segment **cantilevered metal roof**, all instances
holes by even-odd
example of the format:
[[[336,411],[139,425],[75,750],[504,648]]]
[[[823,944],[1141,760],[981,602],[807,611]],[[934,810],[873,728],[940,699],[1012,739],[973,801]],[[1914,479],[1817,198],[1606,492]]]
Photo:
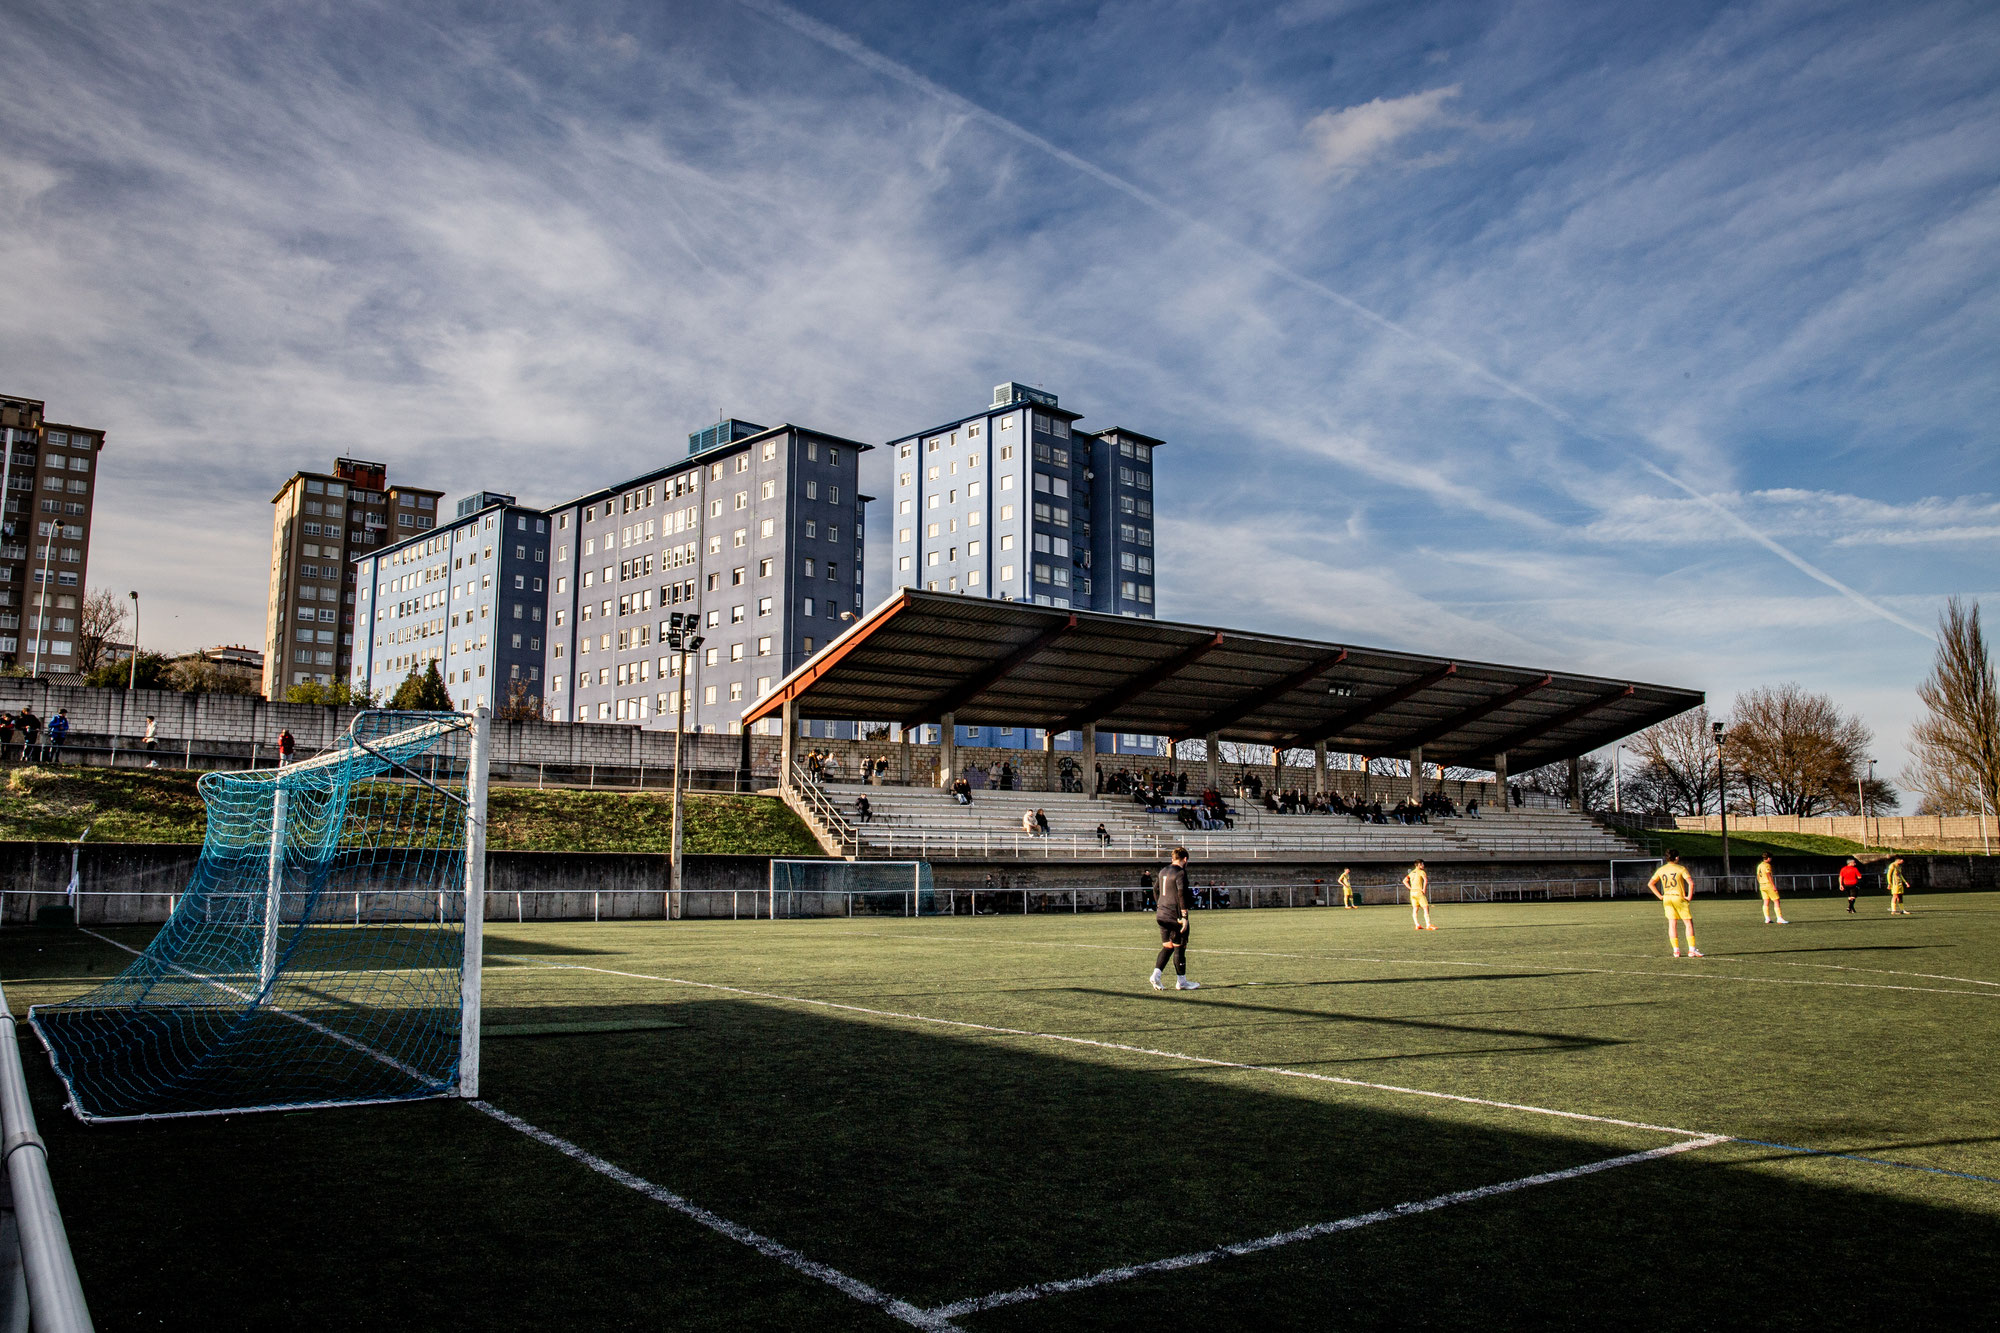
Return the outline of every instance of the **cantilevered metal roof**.
[[[1596,749],[1703,703],[1702,692],[1560,671],[1414,654],[1235,630],[902,589],[788,676],[742,715],[746,727],[795,700],[800,718],[930,724],[951,713],[958,725],[1040,727],[1061,733],[1094,722],[1099,730],[1187,739],[1216,734],[1220,739],[1303,749],[1324,741],[1333,753],[1402,757],[1421,745],[1426,761],[1489,769],[1500,752],[1515,772]]]

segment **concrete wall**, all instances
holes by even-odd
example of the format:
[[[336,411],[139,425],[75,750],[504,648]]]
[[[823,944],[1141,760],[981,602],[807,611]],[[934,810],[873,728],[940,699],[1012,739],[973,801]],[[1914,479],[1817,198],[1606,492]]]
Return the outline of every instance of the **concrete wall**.
[[[1811,817],[1731,814],[1727,822],[1731,831],[1743,833],[1772,832],[1819,834],[1874,845],[1902,845],[1957,848],[1981,845],[1983,824],[1985,840],[2000,851],[2000,820],[1993,816],[1869,816],[1835,816]],[[1718,815],[1676,817],[1676,827],[1686,830],[1719,831],[1722,821]]]
[[[120,765],[146,762],[132,748],[143,734],[145,716],[156,716],[161,763],[203,768],[271,767],[280,730],[291,730],[302,758],[335,744],[357,714],[357,709],[269,702],[256,696],[197,695],[50,685],[35,680],[0,678],[0,712],[29,704],[45,719],[66,708],[72,728],[70,762],[109,763],[114,736]],[[673,763],[674,734],[629,724],[500,722],[494,733],[493,762],[499,780],[595,781],[600,785],[637,785],[643,769],[647,785],[657,785]],[[906,748],[910,783],[936,784],[939,747],[889,740],[850,741],[800,737],[797,754],[816,749],[836,757],[838,778],[857,779],[864,759],[888,758],[887,781],[902,783]],[[957,751],[961,768],[981,766],[997,776],[1003,763],[1012,763],[1020,790],[1059,789],[1059,773],[1045,775],[1041,751],[961,746]],[[704,786],[726,785],[739,768],[741,736],[691,733],[687,738],[689,769],[714,776]],[[1329,769],[1327,787],[1352,798],[1368,792],[1391,805],[1408,794],[1408,778]],[[752,769],[743,785],[775,785],[780,761],[781,737],[752,735]],[[1118,771],[1166,773],[1165,756],[1099,755],[1107,776]],[[1469,797],[1493,806],[1492,782],[1426,782],[1426,790],[1440,789],[1462,806]],[[1275,778],[1269,764],[1220,764],[1224,786],[1232,791],[1247,773],[1271,788]],[[1314,774],[1310,764],[1286,767],[1278,786],[1311,791]],[[1181,762],[1192,786],[1206,780],[1204,762]],[[1085,787],[1095,784],[1093,768],[1075,755]]]

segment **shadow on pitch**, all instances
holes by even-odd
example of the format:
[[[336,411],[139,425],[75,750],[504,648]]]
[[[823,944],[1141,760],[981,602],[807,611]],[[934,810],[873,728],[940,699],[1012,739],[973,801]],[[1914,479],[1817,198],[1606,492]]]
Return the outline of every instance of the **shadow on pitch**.
[[[1568,1033],[1456,1023],[1261,1004],[1212,997],[1187,1001],[1204,1010],[1225,1009],[1292,1016],[1360,1026],[1373,1026],[1488,1037],[1512,1037],[1542,1043],[1541,1050],[1579,1050],[1628,1044],[1622,1039],[1582,1036]],[[1150,1000],[1154,998],[1121,991],[1076,987],[1065,988],[1071,993],[1129,1000]]]

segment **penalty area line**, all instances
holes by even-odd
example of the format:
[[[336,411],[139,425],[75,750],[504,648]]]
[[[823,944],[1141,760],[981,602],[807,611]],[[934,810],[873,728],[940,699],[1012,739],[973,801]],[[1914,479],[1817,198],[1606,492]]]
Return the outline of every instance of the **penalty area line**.
[[[1314,1224],[1254,1239],[1141,1263],[1110,1268],[1090,1275],[1036,1284],[935,1307],[927,1313],[949,1319],[978,1312],[1099,1287],[1153,1274],[1178,1271],[1228,1258],[1240,1257],[1415,1215],[1638,1164],[1731,1141],[1728,1136],[1711,1135],[1568,1168],[1410,1202],[1341,1219]]]
[[[553,1149],[597,1173],[653,1201],[661,1203],[702,1226],[835,1289],[857,1301],[873,1307],[910,1326],[928,1330],[955,1330],[948,1315],[920,1309],[911,1303],[889,1296],[865,1283],[747,1227],[728,1220],[664,1187],[646,1180],[562,1138],[482,1100],[473,1100],[468,1105],[506,1126]]]

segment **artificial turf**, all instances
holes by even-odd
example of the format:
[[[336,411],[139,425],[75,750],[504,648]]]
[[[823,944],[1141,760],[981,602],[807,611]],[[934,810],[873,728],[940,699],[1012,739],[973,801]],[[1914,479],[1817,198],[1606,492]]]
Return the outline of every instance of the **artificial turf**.
[[[1738,1140],[1270,1250],[956,1317],[959,1328],[1420,1326],[1877,1328],[1992,1325],[2000,1307],[2000,1123],[1990,1053],[2000,1032],[2000,894],[1918,897],[1908,919],[1822,897],[1788,904],[1794,925],[1762,927],[1753,901],[1697,902],[1705,960],[1669,958],[1658,907],[1625,901],[1439,907],[1439,932],[1417,934],[1397,907],[1201,912],[1193,923],[1195,992],[1158,994],[1145,984],[1155,937],[1145,915],[489,925],[486,1019],[517,1034],[483,1050],[483,1094],[496,1107],[898,1298],[928,1306],[1184,1253],[1678,1142],[1658,1131],[1286,1076],[1279,1069],[1676,1127]],[[457,1102],[84,1127],[65,1114],[46,1060],[26,1037],[30,1083],[85,1287],[102,1328],[890,1328],[891,1318],[732,1241]],[[0,937],[0,964],[14,1008],[76,993],[124,957],[91,936],[16,931]]]

